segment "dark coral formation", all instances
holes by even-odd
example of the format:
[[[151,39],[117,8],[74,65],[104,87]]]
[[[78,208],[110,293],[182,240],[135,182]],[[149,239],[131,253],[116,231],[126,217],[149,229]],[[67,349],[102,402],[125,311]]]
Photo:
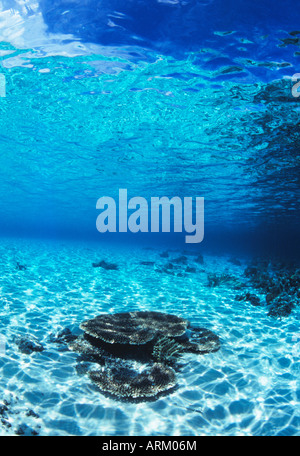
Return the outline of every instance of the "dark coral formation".
[[[111,314],[104,314],[84,322],[79,327],[85,332],[69,345],[70,349],[79,353],[84,356],[86,360],[95,362],[102,368],[90,371],[89,376],[103,392],[112,394],[120,398],[129,398],[133,399],[154,397],[163,392],[170,391],[176,384],[175,368],[177,359],[185,352],[200,353],[214,352],[220,348],[219,338],[212,332],[203,328],[192,328],[189,321],[174,315],[150,311],[136,311]]]
[[[62,344],[64,343],[68,343],[76,339],[76,336],[72,334],[71,330],[68,328],[63,328],[63,329],[56,331],[58,332],[52,333],[50,334],[49,339],[52,343]]]
[[[237,259],[235,257],[231,257],[229,260],[229,262],[233,264],[233,265],[240,266],[241,266],[241,262]]]
[[[23,423],[19,425],[15,432],[16,435],[23,436],[35,436],[39,435],[39,432],[34,429],[33,429],[26,424],[27,423]]]
[[[122,368],[108,368],[104,370],[94,371],[89,372],[90,377],[99,387],[103,391],[117,396],[121,398],[141,398],[152,397],[172,388],[176,385],[176,375],[174,370],[170,367],[160,363],[156,363],[151,366],[140,373],[137,373],[134,369]]]
[[[251,304],[255,306],[259,306],[261,305],[261,301],[260,300],[255,294],[252,294],[248,292],[246,293],[241,295],[237,295],[235,298],[235,300],[240,301],[247,301],[251,303]]]
[[[164,258],[168,258],[169,256],[169,255],[168,251],[165,251],[161,253],[160,256],[160,257]]]
[[[96,318],[81,323],[80,328],[93,337],[101,339],[106,342],[111,343],[139,345],[144,344],[153,339],[155,335],[161,333],[169,337],[182,335],[186,330],[188,324],[187,320],[178,317],[174,315],[163,314],[159,312],[147,312],[137,311],[135,312],[130,312],[107,315],[107,314],[97,316]]]
[[[163,337],[157,339],[153,348],[152,356],[159,361],[173,364],[180,355],[186,352],[189,352],[197,354],[203,354],[219,350],[220,346],[220,340],[218,336],[211,331],[205,328],[189,326],[187,333],[180,337],[175,338]]]
[[[178,340],[182,345],[183,351],[198,354],[203,354],[212,352],[216,352],[220,347],[220,340],[218,336],[214,333],[206,328],[198,327],[190,327],[188,337],[183,338]]]
[[[8,401],[3,401],[2,405],[1,403],[0,406],[0,417],[1,425],[6,428],[10,428],[11,427],[11,423],[9,421],[9,414]]]
[[[267,315],[269,316],[276,317],[284,317],[288,316],[291,312],[295,305],[291,299],[290,294],[284,292],[272,300],[269,306],[269,311]]]
[[[118,265],[112,263],[108,263],[104,260],[102,260],[97,263],[92,263],[92,266],[95,268],[99,268],[99,267],[103,268],[107,270],[118,270]]]
[[[207,276],[208,282],[208,286],[211,287],[215,287],[230,281],[231,278],[232,277],[227,274],[220,274],[212,273],[208,273]]]
[[[274,317],[279,318],[288,316],[296,305],[299,305],[300,299],[300,269],[294,264],[285,264],[281,262],[261,260],[257,259],[245,269],[244,274],[251,282],[254,287],[262,293],[265,294],[266,302],[269,307],[268,315]]]
[[[44,346],[43,345],[28,337],[22,336],[20,337],[16,337],[14,338],[14,342],[18,347],[18,348],[21,352],[26,354],[30,354],[34,352],[40,352],[44,350]]]
[[[183,254],[174,258],[170,258],[170,253],[166,251],[159,254],[160,258],[166,258],[167,262],[164,264],[158,263],[154,268],[156,272],[162,273],[178,277],[188,277],[190,273],[197,273],[198,268],[195,266],[204,264],[203,256],[200,254],[195,253],[197,252],[184,251]],[[151,263],[143,261],[142,264]],[[192,264],[189,264],[191,260]],[[196,258],[189,258],[194,257]]]
[[[241,288],[243,285],[237,278],[229,274],[225,273],[220,274],[214,273],[208,273],[207,276],[208,282],[208,286],[211,287],[215,287],[220,286],[226,284],[230,284],[234,286],[236,288]]]
[[[196,273],[196,268],[194,267],[187,266],[185,271],[188,273]]]
[[[167,262],[163,267],[160,267],[156,268],[156,271],[161,273],[165,273],[171,275],[175,275],[174,266],[171,262]]]
[[[204,260],[202,255],[200,253],[195,260],[195,262],[202,265],[204,264]]]
[[[39,434],[41,427],[35,420],[39,420],[39,416],[33,409],[28,409],[25,411],[20,402],[18,396],[13,396],[10,392],[10,395],[5,398],[0,398],[0,429],[4,430],[10,434],[10,435],[14,434],[18,435],[35,436]],[[16,426],[15,421],[16,415],[20,415],[20,412],[25,413],[26,417],[31,417],[35,419],[31,421],[30,427],[28,424],[22,423]]]
[[[173,263],[180,264],[185,264],[183,265],[187,264],[187,257],[183,255],[177,258],[173,259]]]
[[[74,341],[69,344],[69,349],[87,356],[88,358],[97,360],[101,364],[105,363],[105,358],[111,354],[109,350],[106,350],[105,345],[98,340],[87,335],[88,334],[84,334],[77,337]]]
[[[152,354],[152,358],[160,362],[165,362],[171,363],[175,362],[178,357],[182,352],[182,344],[175,341],[175,339],[164,336],[157,338],[153,347]]]

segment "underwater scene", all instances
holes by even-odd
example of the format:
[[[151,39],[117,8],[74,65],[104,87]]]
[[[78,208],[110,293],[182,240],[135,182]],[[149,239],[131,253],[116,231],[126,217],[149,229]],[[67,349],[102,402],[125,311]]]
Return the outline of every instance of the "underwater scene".
[[[0,0],[0,436],[300,436],[300,12],[295,1],[201,0]]]

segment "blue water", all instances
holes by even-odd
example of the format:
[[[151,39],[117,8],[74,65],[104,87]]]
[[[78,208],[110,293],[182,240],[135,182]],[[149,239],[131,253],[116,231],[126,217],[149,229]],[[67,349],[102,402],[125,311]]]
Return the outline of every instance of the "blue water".
[[[0,310],[0,377],[1,435],[299,435],[300,410],[299,405],[299,261],[300,245],[299,184],[300,169],[299,140],[300,97],[294,87],[299,78],[300,13],[294,1],[168,0],[123,1],[1,0],[0,5]],[[78,374],[79,355],[52,341],[50,335],[66,327],[79,336],[79,323],[102,313],[126,312],[135,310],[154,310],[178,315],[216,333],[221,338],[221,350],[203,355],[184,355],[181,370],[177,373],[178,388],[170,394],[144,403],[128,403],[105,395],[92,384],[87,374]],[[103,196],[117,198],[119,189],[127,189],[129,198],[140,196],[150,203],[151,197],[205,197],[204,241],[187,246],[183,233],[98,233],[96,201]],[[270,305],[277,297],[257,280],[265,274],[274,275],[277,286],[286,273],[287,278],[279,290],[293,306],[286,315],[269,315]],[[14,341],[22,336],[43,345],[43,351],[22,352]],[[104,260],[118,265],[118,271],[92,267],[92,263]],[[261,264],[257,277],[244,273],[257,256]],[[236,297],[247,292],[260,299],[260,306]],[[212,274],[231,277],[211,287]],[[187,256],[185,264],[176,264],[176,257]],[[204,263],[195,261],[200,253]],[[168,259],[160,255],[167,250]]]

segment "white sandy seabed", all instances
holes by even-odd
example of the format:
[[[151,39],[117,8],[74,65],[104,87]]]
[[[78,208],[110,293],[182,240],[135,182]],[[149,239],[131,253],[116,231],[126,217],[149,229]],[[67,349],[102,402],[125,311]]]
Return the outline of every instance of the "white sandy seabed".
[[[197,264],[194,256],[188,256],[188,265],[196,268],[196,272],[184,273],[186,266],[178,266],[174,274],[161,272],[161,268],[169,261],[183,254],[171,250],[167,259],[161,257],[162,249],[151,249],[65,242],[2,239],[0,248],[0,435],[31,434],[43,435],[152,436],[227,436],[300,435],[300,381],[300,342],[299,309],[294,309],[290,316],[281,320],[268,317],[266,307],[234,300],[238,291],[228,285],[208,287],[207,274],[211,272],[226,272],[245,281],[243,273],[250,259],[239,258],[241,265],[233,265],[229,256],[204,255],[204,264]],[[76,334],[80,334],[79,323],[102,313],[124,312],[134,310],[152,310],[170,313],[187,318],[194,325],[202,326],[215,332],[221,338],[221,350],[203,355],[185,354],[181,360],[181,370],[177,373],[178,387],[172,393],[152,401],[138,403],[122,402],[102,394],[86,375],[78,372],[78,355],[49,339],[49,335],[67,327]],[[13,340],[20,336],[30,337],[45,346],[43,351],[27,354],[20,351]],[[103,260],[119,265],[118,271],[92,267],[92,263]],[[27,266],[25,270],[17,270],[17,263]],[[140,261],[152,261],[154,265],[142,265]]]

